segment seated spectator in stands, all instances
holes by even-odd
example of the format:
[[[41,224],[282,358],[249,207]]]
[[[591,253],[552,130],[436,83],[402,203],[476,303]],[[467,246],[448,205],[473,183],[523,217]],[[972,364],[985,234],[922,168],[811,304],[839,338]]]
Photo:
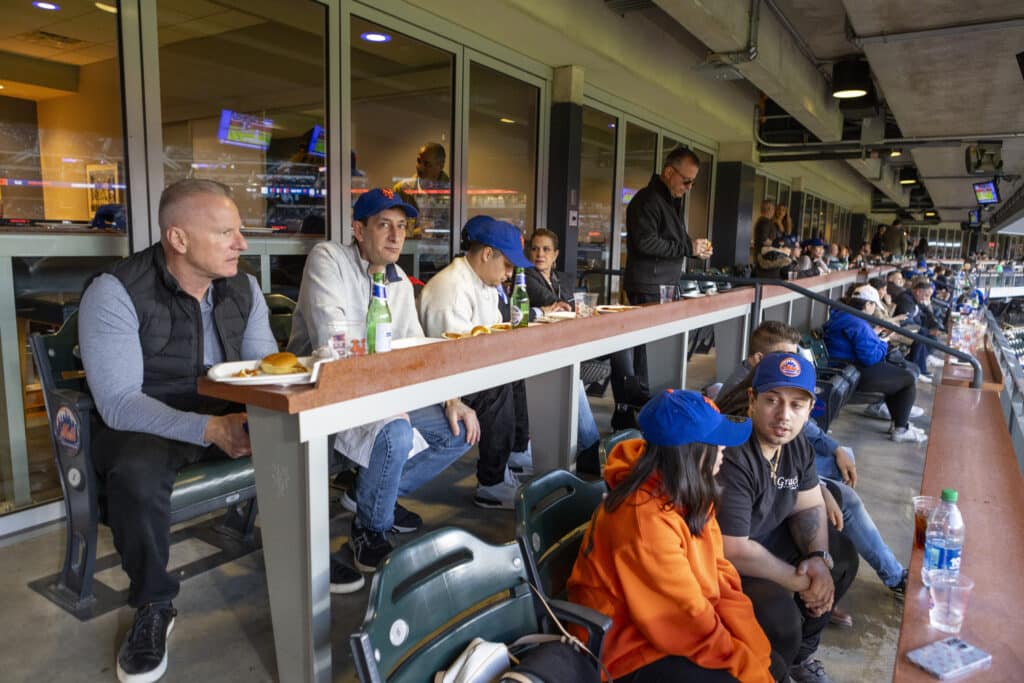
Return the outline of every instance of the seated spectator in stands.
[[[423,525],[420,516],[397,503],[397,497],[409,495],[460,457],[478,440],[479,426],[474,411],[455,397],[441,405],[433,405],[337,433],[334,447],[359,467],[354,490],[343,495],[342,504],[354,513],[349,544],[357,569],[373,573],[393,548],[390,532],[412,533]],[[392,318],[393,340],[423,337],[410,281],[397,263],[406,237],[406,218],[416,216],[418,211],[390,189],[371,189],[360,196],[353,208],[353,243],[345,246],[326,240],[315,245],[306,260],[288,347],[296,355],[306,355],[329,342],[331,321],[365,321],[368,312],[374,273],[384,273],[386,295]],[[343,564],[340,551],[331,557],[331,589],[338,594],[360,589],[363,576]],[[413,448],[418,441],[424,448]]]
[[[479,326],[489,327],[502,321],[499,305],[499,286],[510,278],[514,267],[530,268],[531,264],[524,254],[522,234],[514,225],[480,214],[468,220],[462,231],[464,256],[457,257],[426,284],[421,293],[419,304],[420,318],[427,336],[440,338],[446,332],[466,333]],[[519,483],[514,470],[527,474],[533,473],[524,381],[496,386],[462,397],[462,401],[475,410],[480,424],[479,457],[477,468],[478,486],[473,502],[480,507],[512,509]]]
[[[559,253],[558,235],[544,228],[538,228],[532,234],[529,243],[528,254],[534,265],[525,271],[528,296],[532,307],[540,310],[541,314],[557,311],[571,311],[574,291],[571,283],[565,284],[565,274],[555,271],[555,266]]]
[[[839,254],[839,258],[844,268],[848,267],[850,265],[851,257],[851,252],[849,247],[844,245],[840,247]]]
[[[904,290],[905,279],[901,271],[897,270],[892,271],[886,276],[887,290],[890,296],[894,302]]]
[[[528,253],[534,265],[526,270],[527,291],[531,306],[531,320],[538,314],[545,315],[552,312],[572,310],[573,290],[563,284],[564,275],[556,272],[554,267],[559,255],[557,234],[549,230],[538,227],[531,236]],[[598,451],[600,436],[582,381],[578,402],[577,467],[578,471],[594,474],[600,474]]]
[[[120,262],[90,282],[82,296],[78,323],[81,356],[99,418],[92,428],[92,456],[106,496],[107,520],[129,581],[128,602],[136,611],[134,622],[120,648],[116,668],[120,682],[156,681],[167,669],[167,640],[177,613],[172,604],[180,588],[177,573],[167,571],[170,543],[170,496],[178,470],[209,459],[249,457],[251,450],[244,406],[198,395],[195,380],[219,362],[261,358],[279,350],[269,325],[267,307],[258,282],[238,269],[240,254],[247,249],[240,215],[227,187],[211,180],[182,180],[163,190],[158,209],[161,241]]]
[[[761,247],[757,256],[757,277],[769,279],[788,279],[788,273],[795,263],[790,255],[794,243],[796,238],[789,236],[781,236],[776,238],[771,245]]]
[[[840,248],[838,243],[832,242],[828,248],[828,256],[826,261],[830,270],[838,270],[842,268],[842,262],[840,256]]]
[[[858,390],[866,392],[878,392],[883,394],[885,403],[893,422],[890,438],[894,441],[921,443],[928,439],[924,431],[910,423],[910,416],[916,397],[916,376],[905,359],[890,355],[888,342],[882,339],[867,321],[843,311],[833,310],[824,327],[824,339],[831,359],[855,364],[860,369],[861,375]],[[874,314],[880,302],[878,292],[869,285],[863,285],[855,290],[846,303],[870,315]]]
[[[870,264],[872,256],[870,242],[861,242],[858,252],[852,259],[851,265],[855,267],[862,268],[867,266]]]
[[[897,559],[882,537],[860,498],[853,489],[858,481],[853,450],[840,445],[818,426],[813,419],[807,419],[802,433],[814,452],[816,470],[821,481],[822,492],[830,520],[841,533],[852,542],[859,555],[867,561],[885,585],[900,598],[905,594],[907,571]],[[737,383],[723,386],[717,402],[724,414],[746,415],[749,403],[749,392],[753,379],[753,372],[762,357],[770,353],[799,353],[800,332],[795,328],[777,321],[764,321],[751,335],[750,346],[753,352],[730,379],[743,370],[746,374]],[[831,618],[832,622],[852,627],[852,617],[835,606]]]
[[[723,445],[743,444],[752,432],[749,419],[734,421],[723,417],[710,401],[693,391],[669,390],[654,396],[637,416],[644,438],[618,444],[609,456],[604,476],[611,491],[595,513],[567,585],[570,599],[612,617],[612,627],[604,641],[602,660],[617,683],[728,682],[768,682],[785,678],[791,653],[774,652],[754,616],[754,608],[742,591],[738,572],[723,556],[721,534],[716,517],[718,495],[714,477],[721,463]]]
[[[883,224],[878,227],[877,231],[870,243],[870,252],[873,256],[880,257],[884,256],[885,246],[885,235],[888,230],[888,225]]]
[[[747,443],[727,449],[717,480],[721,488],[721,502],[717,509],[726,557],[739,571],[744,592],[752,599],[756,616],[773,647],[790,665],[789,675],[797,682],[830,682],[821,662],[814,658],[822,631],[829,621],[833,603],[843,596],[856,575],[859,559],[851,543],[829,526],[812,452],[802,433],[815,399],[815,366],[797,354],[774,353],[763,356],[753,376],[748,409],[754,427]]]
[[[919,326],[919,333],[937,338],[945,333],[944,326],[932,311],[930,304],[933,286],[927,277],[918,277],[913,280],[910,288],[902,291],[894,301],[896,314],[906,316],[906,324]],[[931,368],[942,366],[943,361],[929,354],[929,347],[918,341],[913,341],[906,357],[917,366],[921,373],[920,378],[931,382]]]
[[[820,238],[812,238],[803,242],[804,253],[797,265],[797,269],[801,277],[807,277],[827,274],[830,270],[827,262],[824,258],[826,243]]]

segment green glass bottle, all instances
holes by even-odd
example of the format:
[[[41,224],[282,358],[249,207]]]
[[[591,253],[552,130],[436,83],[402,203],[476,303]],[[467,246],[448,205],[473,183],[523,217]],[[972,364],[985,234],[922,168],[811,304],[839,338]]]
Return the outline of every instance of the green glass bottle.
[[[388,305],[383,273],[373,273],[372,295],[366,318],[368,354],[387,352],[391,350],[392,334],[392,319],[390,310]]]
[[[524,328],[528,327],[530,312],[530,302],[526,287],[525,273],[523,268],[517,267],[515,270],[515,282],[510,302],[510,321],[513,328]]]

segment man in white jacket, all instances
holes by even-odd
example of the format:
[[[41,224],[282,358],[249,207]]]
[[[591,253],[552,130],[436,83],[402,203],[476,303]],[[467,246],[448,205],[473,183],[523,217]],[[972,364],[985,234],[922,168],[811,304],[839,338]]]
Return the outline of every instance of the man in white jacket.
[[[396,502],[398,497],[410,494],[464,454],[479,438],[479,425],[474,411],[457,399],[387,418],[337,434],[334,447],[359,466],[354,497],[347,493],[342,503],[354,511],[350,543],[357,569],[373,573],[393,547],[388,532],[408,533],[419,529],[422,519]],[[320,242],[311,250],[305,265],[288,350],[303,355],[328,342],[331,321],[365,321],[370,300],[373,273],[383,272],[395,340],[424,336],[416,312],[412,284],[397,263],[405,239],[407,218],[414,218],[418,212],[389,189],[373,189],[363,194],[353,208],[353,244],[343,246],[331,241]],[[331,587],[333,592],[351,592],[362,587],[363,576],[344,565],[336,555],[331,561]]]
[[[533,264],[525,257],[522,233],[512,224],[486,216],[476,216],[468,221],[463,229],[464,256],[457,257],[427,283],[420,295],[420,316],[429,337],[440,337],[446,332],[466,333],[476,326],[488,327],[502,321],[499,305],[498,287],[511,276],[514,267],[528,268]],[[475,410],[480,423],[479,459],[477,469],[478,487],[473,502],[480,507],[512,509],[518,484],[515,471],[531,474],[533,470],[526,405],[525,383],[520,381],[491,388],[463,397],[463,401]]]

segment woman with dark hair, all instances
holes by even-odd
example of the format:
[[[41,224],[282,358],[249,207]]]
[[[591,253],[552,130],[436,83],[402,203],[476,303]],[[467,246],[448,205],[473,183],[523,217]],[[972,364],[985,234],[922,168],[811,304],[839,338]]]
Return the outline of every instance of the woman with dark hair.
[[[724,558],[722,536],[714,513],[719,494],[714,479],[722,460],[722,446],[743,444],[751,433],[751,420],[723,417],[712,402],[694,391],[668,390],[651,399],[636,417],[645,438],[620,443],[609,456],[604,477],[612,491],[598,509],[585,536],[568,585],[570,599],[612,617],[612,627],[604,641],[602,660],[617,683],[729,682],[760,683],[783,679],[788,669],[782,657],[775,655],[755,616],[750,600],[743,594],[737,570]]]

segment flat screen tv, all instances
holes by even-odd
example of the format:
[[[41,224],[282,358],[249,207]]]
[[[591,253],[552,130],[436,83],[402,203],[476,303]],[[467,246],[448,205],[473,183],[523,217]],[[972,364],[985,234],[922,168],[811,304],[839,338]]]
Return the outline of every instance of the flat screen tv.
[[[222,112],[218,132],[218,141],[223,144],[233,145],[242,147],[265,150],[269,147],[272,134],[273,120],[255,115],[236,112],[225,109]]]
[[[981,209],[980,208],[970,209],[968,213],[968,224],[970,228],[980,227],[981,223]]]
[[[1000,200],[997,186],[995,180],[973,184],[973,189],[976,197],[977,203],[981,205],[988,204],[997,204]]]
[[[308,154],[322,158],[326,156],[326,138],[324,128],[319,125],[315,125],[310,136],[310,141],[307,150]]]

